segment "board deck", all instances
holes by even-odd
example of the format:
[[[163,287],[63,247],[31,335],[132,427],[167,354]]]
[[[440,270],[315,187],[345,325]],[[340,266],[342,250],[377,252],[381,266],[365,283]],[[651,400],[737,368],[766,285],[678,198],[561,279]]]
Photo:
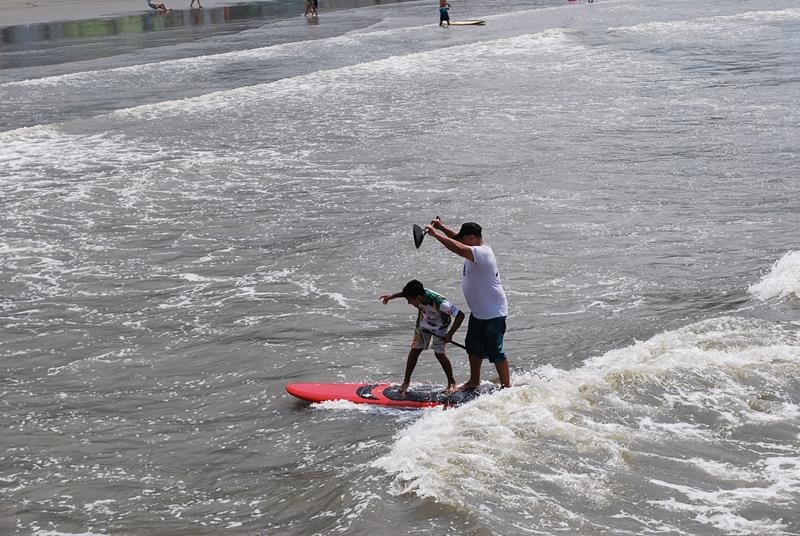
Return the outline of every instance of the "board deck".
[[[399,391],[399,385],[386,383],[295,383],[286,385],[287,392],[296,397],[309,402],[315,403],[338,400],[344,400],[359,404],[370,404],[390,407],[405,408],[420,408],[440,406],[455,406],[472,400],[483,394],[487,394],[496,390],[494,386],[481,386],[477,389],[462,392],[446,393],[444,386],[414,386],[401,395]]]
[[[479,25],[484,25],[486,21],[482,20],[463,20],[461,21],[453,21],[449,24],[452,26],[458,26]]]

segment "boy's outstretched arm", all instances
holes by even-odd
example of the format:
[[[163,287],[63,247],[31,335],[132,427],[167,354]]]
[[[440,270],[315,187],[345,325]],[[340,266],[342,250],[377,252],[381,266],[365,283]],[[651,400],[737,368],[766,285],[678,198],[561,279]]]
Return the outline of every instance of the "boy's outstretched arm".
[[[402,297],[402,293],[396,293],[392,294],[384,294],[379,297],[379,298],[386,306],[390,300]]]

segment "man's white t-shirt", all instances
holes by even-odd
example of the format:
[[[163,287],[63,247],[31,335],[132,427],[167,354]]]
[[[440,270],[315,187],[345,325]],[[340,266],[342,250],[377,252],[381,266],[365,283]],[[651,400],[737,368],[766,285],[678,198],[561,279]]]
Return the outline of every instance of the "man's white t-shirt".
[[[487,244],[479,246],[471,246],[474,261],[466,259],[464,263],[462,285],[462,290],[472,315],[479,319],[484,320],[508,316],[508,308],[507,299],[500,278],[495,256],[491,248]]]

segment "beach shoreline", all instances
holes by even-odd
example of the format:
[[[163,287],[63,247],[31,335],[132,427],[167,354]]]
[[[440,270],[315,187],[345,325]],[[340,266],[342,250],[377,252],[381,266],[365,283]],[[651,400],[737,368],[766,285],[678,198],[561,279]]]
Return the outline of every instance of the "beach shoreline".
[[[144,13],[158,13],[147,6],[146,0],[109,0],[101,2],[82,0],[0,0],[0,29],[14,26],[89,19],[115,18],[127,15],[140,15]],[[190,0],[159,0],[164,2],[167,7],[173,10],[190,10]],[[214,8],[239,3],[215,0],[204,0],[202,8]]]

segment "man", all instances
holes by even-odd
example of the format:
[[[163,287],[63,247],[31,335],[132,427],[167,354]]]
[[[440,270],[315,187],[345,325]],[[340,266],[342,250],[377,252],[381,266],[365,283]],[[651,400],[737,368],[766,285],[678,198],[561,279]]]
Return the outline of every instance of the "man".
[[[505,333],[508,310],[507,299],[500,278],[495,256],[491,248],[483,242],[481,226],[473,222],[464,223],[457,233],[444,225],[440,219],[436,217],[426,228],[429,235],[434,237],[449,250],[465,259],[462,274],[462,291],[470,310],[470,315],[465,343],[470,363],[470,379],[460,388],[464,390],[473,389],[479,386],[482,360],[486,359],[495,364],[502,387],[510,387],[510,376],[509,365],[503,347],[503,338]]]

